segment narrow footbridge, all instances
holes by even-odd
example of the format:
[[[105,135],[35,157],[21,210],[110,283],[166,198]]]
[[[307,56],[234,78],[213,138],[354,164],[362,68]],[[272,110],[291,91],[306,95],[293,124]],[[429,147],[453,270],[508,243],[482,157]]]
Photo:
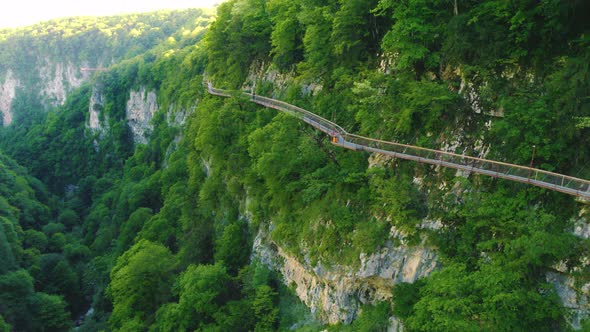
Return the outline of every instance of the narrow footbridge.
[[[489,160],[437,150],[375,139],[351,134],[335,123],[299,107],[278,100],[243,92],[239,93],[248,98],[253,102],[263,106],[284,112],[297,118],[330,136],[332,144],[355,151],[364,151],[383,154],[388,156],[456,169],[469,173],[471,172],[528,184],[576,196],[590,201],[590,181],[529,167]],[[214,88],[211,83],[208,83],[208,92],[214,96],[230,97],[235,96],[236,92]]]

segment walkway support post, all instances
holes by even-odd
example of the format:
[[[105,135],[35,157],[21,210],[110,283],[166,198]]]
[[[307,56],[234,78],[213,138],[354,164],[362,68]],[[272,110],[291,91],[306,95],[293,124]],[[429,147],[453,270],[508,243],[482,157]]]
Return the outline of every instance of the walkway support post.
[[[530,180],[531,175],[533,167],[535,155],[536,149],[536,145],[533,145],[532,148],[533,148],[532,153],[531,162],[530,162],[528,178]]]

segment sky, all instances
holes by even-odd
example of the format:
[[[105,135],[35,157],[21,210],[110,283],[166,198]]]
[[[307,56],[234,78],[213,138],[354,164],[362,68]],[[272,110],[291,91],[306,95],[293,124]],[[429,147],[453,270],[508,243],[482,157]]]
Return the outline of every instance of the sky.
[[[154,10],[165,9],[202,8],[212,6],[224,0],[10,0],[1,5],[0,16],[0,28],[11,28],[25,26],[52,19],[75,16],[102,16],[126,13],[154,11]]]

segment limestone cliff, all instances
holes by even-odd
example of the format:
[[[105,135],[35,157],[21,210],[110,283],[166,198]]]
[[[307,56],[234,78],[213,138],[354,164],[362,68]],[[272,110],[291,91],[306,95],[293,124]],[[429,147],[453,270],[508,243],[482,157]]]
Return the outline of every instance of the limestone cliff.
[[[39,93],[41,98],[47,105],[54,106],[62,105],[65,101],[67,94],[74,89],[80,86],[83,82],[89,78],[90,74],[80,70],[85,65],[78,66],[70,62],[54,62],[47,58],[39,59],[38,73],[40,80],[40,88]]]
[[[105,102],[101,85],[98,84],[93,87],[89,103],[88,116],[88,120],[86,124],[86,127],[94,137],[93,144],[94,150],[98,153],[100,146],[100,140],[104,138],[107,134],[109,129],[108,118],[103,111]]]
[[[566,316],[568,323],[576,330],[580,330],[582,320],[587,319],[590,314],[590,283],[579,283],[574,276],[570,275],[565,271],[559,271],[557,272],[548,272],[546,275],[546,281],[554,285],[558,295],[562,301],[564,308],[569,312]]]
[[[139,144],[147,144],[149,135],[153,128],[151,121],[159,107],[155,90],[148,91],[145,87],[140,87],[138,90],[130,92],[126,105],[126,121],[133,135],[134,143]],[[86,127],[95,138],[94,145],[97,151],[99,147],[99,141],[109,134],[109,118],[104,112],[105,103],[107,102],[103,93],[103,87],[101,83],[96,83],[93,87],[89,102],[88,115],[88,119],[86,123]],[[169,126],[179,128],[183,126],[190,115],[194,112],[194,108],[188,109],[176,109],[172,104],[166,114],[166,119]],[[181,132],[175,139],[170,148],[173,150],[183,136]]]
[[[13,71],[8,70],[5,76],[4,80],[0,86],[0,112],[2,116],[2,123],[5,127],[12,123],[12,119],[11,106],[16,94],[16,89],[21,85],[18,79],[14,77]]]
[[[438,265],[437,255],[434,249],[422,245],[411,247],[403,245],[394,246],[391,242],[372,255],[361,254],[359,258],[361,263],[359,268],[343,266],[325,266],[320,263],[312,267],[309,262],[303,262],[283,250],[270,239],[268,229],[261,229],[255,239],[253,250],[253,258],[258,259],[264,264],[281,273],[285,284],[293,287],[297,295],[311,310],[318,318],[330,324],[341,323],[349,324],[358,315],[361,304],[371,304],[391,298],[394,285],[401,282],[413,282],[419,278],[429,275]]]
[[[101,120],[101,112],[104,106],[104,100],[100,87],[94,85],[92,92],[89,104],[89,118],[87,126],[90,130],[95,133],[102,133],[105,131],[107,123],[106,124],[106,119]]]
[[[147,137],[152,129],[151,120],[158,109],[157,97],[155,91],[147,91],[143,86],[137,91],[131,91],[126,109],[126,117],[129,126],[133,134],[135,144],[147,144]]]
[[[189,109],[176,109],[174,105],[171,105],[168,110],[166,114],[166,119],[169,126],[176,127],[181,127],[185,124],[187,120],[195,111],[196,107],[193,107]],[[197,100],[194,104],[198,104]]]
[[[571,327],[578,331],[581,327],[582,320],[590,318],[590,282],[586,279],[579,279],[579,273],[590,268],[590,257],[580,257],[578,266],[570,269],[563,263],[555,267],[555,270],[546,273],[546,280],[555,286],[556,291],[562,302],[564,307],[568,312],[566,318]],[[574,230],[574,234],[582,239],[588,240],[590,237],[590,223],[584,218],[575,222]]]
[[[82,65],[77,65],[69,61],[61,62],[52,60],[48,58],[38,58],[36,61],[36,67],[32,69],[32,73],[18,73],[9,67],[4,74],[4,80],[0,84],[0,112],[2,113],[3,125],[8,126],[13,122],[14,114],[11,108],[14,100],[17,96],[19,90],[26,91],[33,91],[41,104],[48,108],[63,105],[68,94],[75,89],[79,87],[90,78],[90,73],[81,71]]]

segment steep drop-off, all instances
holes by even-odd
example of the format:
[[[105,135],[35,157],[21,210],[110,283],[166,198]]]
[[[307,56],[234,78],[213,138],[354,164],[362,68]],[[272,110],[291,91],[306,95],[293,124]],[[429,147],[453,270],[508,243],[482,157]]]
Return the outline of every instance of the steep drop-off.
[[[17,120],[1,131],[0,146],[62,198],[63,211],[29,227],[32,259],[20,265],[34,275],[38,257],[43,271],[60,271],[47,279],[69,276],[76,294],[57,287],[34,291],[50,293],[57,309],[67,303],[72,320],[84,315],[81,329],[173,331],[206,330],[395,330],[403,326],[405,331],[510,330],[561,330],[588,327],[588,223],[586,206],[569,196],[498,179],[333,147],[326,136],[290,116],[255,105],[243,97],[219,98],[206,94],[203,76],[224,88],[250,90],[297,105],[340,123],[347,130],[372,137],[526,165],[588,179],[588,92],[588,23],[580,15],[588,6],[583,3],[504,3],[499,1],[451,2],[330,1],[232,0],[219,6],[216,20],[205,34],[206,17],[190,20],[178,33],[169,33],[145,53],[135,47],[119,48],[121,56],[108,71],[100,72],[66,96],[65,103],[32,125],[21,127]],[[18,88],[28,83],[13,70],[14,77],[6,74],[0,94],[16,98],[0,102],[3,109],[19,110]],[[9,325],[23,324],[15,304],[0,312]],[[57,93],[45,91],[46,99],[59,100]],[[52,73],[41,86],[55,83]],[[531,161],[532,145],[536,146],[536,157]]]

